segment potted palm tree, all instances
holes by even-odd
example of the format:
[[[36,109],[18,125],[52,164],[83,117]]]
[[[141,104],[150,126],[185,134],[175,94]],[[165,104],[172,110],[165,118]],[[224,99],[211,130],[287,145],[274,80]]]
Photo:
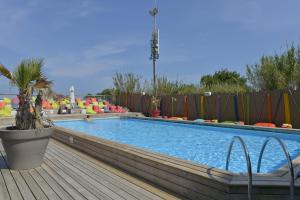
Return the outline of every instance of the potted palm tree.
[[[9,167],[12,169],[28,169],[36,167],[40,165],[43,159],[44,154],[53,130],[51,122],[44,119],[42,115],[42,98],[43,92],[51,87],[51,81],[48,81],[42,71],[43,63],[43,59],[28,59],[22,61],[16,68],[15,70],[11,72],[7,68],[0,64],[0,75],[1,75],[9,79],[12,85],[18,87],[19,92],[18,96],[19,100],[19,104],[15,118],[15,126],[10,126],[0,130],[0,136],[7,158]],[[35,92],[37,96],[33,102],[33,96]]]
[[[158,97],[154,96],[152,96],[151,99],[151,117],[158,117],[160,116],[160,112],[159,108],[160,100]]]

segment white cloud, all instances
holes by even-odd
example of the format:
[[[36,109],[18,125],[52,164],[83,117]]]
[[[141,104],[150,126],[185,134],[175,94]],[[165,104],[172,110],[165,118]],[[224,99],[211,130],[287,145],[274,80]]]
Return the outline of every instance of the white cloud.
[[[129,50],[129,48],[142,44],[141,41],[128,39],[129,40],[118,40],[108,41],[103,43],[97,44],[85,50],[84,49],[83,55],[87,58],[92,59],[105,57],[112,56],[114,55],[123,53]]]
[[[133,40],[129,39],[127,40],[119,40],[109,41],[86,48],[79,50],[71,52],[65,52],[57,53],[58,55],[54,57],[47,58],[46,68],[51,76],[60,77],[68,77],[72,78],[86,76],[97,76],[100,72],[115,70],[129,63],[121,59],[117,59],[110,56],[118,54],[126,53],[130,48],[135,46],[141,44],[138,40]]]

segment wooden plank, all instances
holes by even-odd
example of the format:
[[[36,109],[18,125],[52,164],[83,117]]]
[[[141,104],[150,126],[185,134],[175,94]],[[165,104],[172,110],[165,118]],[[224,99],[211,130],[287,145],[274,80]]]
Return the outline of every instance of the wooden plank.
[[[28,186],[32,192],[36,199],[41,200],[46,200],[48,199],[37,183],[35,181],[28,172],[29,171],[20,171],[21,176],[23,177]]]
[[[86,198],[71,185],[68,183],[52,169],[46,165],[42,163],[41,168],[43,169],[37,169],[37,170],[40,174],[53,188],[57,188],[56,184],[57,183],[58,184],[74,199],[77,200],[86,200]],[[58,195],[64,195],[64,193],[62,192],[58,192]],[[56,183],[54,183],[53,183],[52,179],[53,179]],[[63,200],[65,199],[63,198],[62,198]],[[68,196],[67,194],[66,196]]]
[[[102,182],[107,185],[112,186],[112,189],[117,190],[121,190],[133,196],[138,199],[150,200],[153,199],[159,200],[162,199],[145,190],[132,184],[124,179],[113,174],[107,171],[106,169],[98,167],[96,169],[95,167],[88,164],[87,160],[83,159],[79,159],[75,157],[72,157],[75,155],[68,154],[60,149],[57,148],[53,149],[51,147],[51,149],[55,154],[56,152],[56,156],[60,156],[60,158],[64,158],[65,162],[67,162],[72,165],[77,167],[83,171],[84,171],[88,172],[90,176],[95,177],[96,180],[102,180],[106,182]],[[153,195],[147,195],[148,193]],[[105,183],[108,182],[107,184]]]
[[[4,179],[2,175],[2,172],[0,172],[0,199],[7,200],[5,199],[10,200],[10,197],[5,183]]]
[[[79,183],[71,176],[67,174],[62,170],[54,165],[53,163],[46,159],[44,163],[48,166],[59,175],[62,176],[60,177],[69,184],[71,185],[86,198],[90,200],[98,200],[97,196],[96,196],[89,191]]]
[[[41,177],[42,177],[61,199],[66,200],[72,200],[73,198],[56,182],[55,181],[43,168],[40,167],[36,169],[36,170]]]
[[[37,170],[30,170],[29,172],[32,177],[41,188],[45,194],[48,198],[48,199],[53,200],[51,199],[55,200],[59,200],[60,198],[58,196],[47,183],[36,171]]]
[[[14,200],[21,200],[23,199],[18,187],[14,179],[11,174],[10,170],[7,167],[6,163],[2,154],[2,151],[0,154],[0,167],[3,178],[6,184],[7,189],[9,193],[11,199]]]
[[[11,173],[14,178],[23,197],[23,199],[30,200],[35,200],[35,198],[28,186],[20,174],[19,171],[13,171],[12,169]]]
[[[136,190],[139,191],[142,189],[147,191],[143,191],[143,194],[145,194],[150,198],[154,198],[155,200],[158,196],[163,199],[180,199],[162,190],[155,187],[128,174],[110,166],[92,157],[91,156],[74,149],[60,142],[55,140],[51,140],[50,144],[53,144],[55,149],[59,149],[66,152],[71,152],[70,156],[71,155],[79,159],[79,160],[84,159],[89,162],[88,163],[88,164],[102,172],[104,172],[110,176],[112,176],[116,178],[116,180],[120,180],[120,177],[124,184],[128,184]]]
[[[23,198],[23,199],[30,200],[35,200],[35,198],[30,189],[20,174],[19,171],[14,170],[10,170],[11,173],[16,183]],[[8,167],[8,161],[6,160],[6,156],[5,152],[2,152],[3,157],[6,164]]]
[[[62,170],[76,181],[79,183],[86,189],[98,198],[111,200],[112,199],[120,200],[124,198],[122,198],[114,193],[110,190],[102,185],[98,183],[89,177],[85,175],[81,172],[80,171],[70,167],[71,166],[66,167],[60,163],[56,160],[54,161],[56,162],[52,162],[53,165],[58,168]],[[49,159],[49,152],[47,155],[46,163],[51,162]]]
[[[85,168],[83,168],[79,167],[77,163],[70,163],[63,159],[53,152],[53,151],[49,150],[48,153],[56,158],[58,162],[56,162],[57,166],[59,166],[66,169],[67,171],[69,168],[69,172],[72,171],[77,175],[82,177],[85,179],[94,186],[108,196],[114,199],[138,199],[121,189],[112,184],[108,181],[94,174],[93,174]]]

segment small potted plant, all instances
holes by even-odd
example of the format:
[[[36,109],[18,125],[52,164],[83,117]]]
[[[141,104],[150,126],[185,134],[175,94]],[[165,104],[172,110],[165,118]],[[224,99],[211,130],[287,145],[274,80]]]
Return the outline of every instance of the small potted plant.
[[[160,99],[155,96],[152,96],[151,99],[151,116],[154,117],[159,117],[160,115],[159,104],[160,106]]]
[[[22,61],[13,72],[10,71],[2,65],[0,63],[0,75],[1,75],[9,79],[14,86],[18,87],[19,95],[18,93],[19,104],[15,118],[15,126],[10,126],[0,130],[0,137],[7,156],[8,164],[11,169],[30,169],[38,166],[42,163],[43,157],[51,135],[53,131],[52,122],[45,120],[42,114],[42,98],[43,92],[51,87],[51,81],[48,81],[42,71],[43,61],[42,59],[28,59]],[[36,99],[32,101],[34,92],[37,94]]]

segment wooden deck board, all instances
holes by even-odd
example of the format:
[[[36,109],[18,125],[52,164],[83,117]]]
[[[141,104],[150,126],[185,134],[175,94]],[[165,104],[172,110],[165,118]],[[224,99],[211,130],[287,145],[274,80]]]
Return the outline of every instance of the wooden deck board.
[[[8,191],[3,177],[1,171],[0,173],[0,199],[10,199]]]
[[[48,199],[45,194],[39,186],[32,177],[29,173],[28,171],[22,171],[20,172],[21,176],[22,176],[29,187],[36,199],[42,200],[46,200]]]
[[[156,199],[160,199],[157,196],[151,195],[148,197],[149,194],[144,192],[147,196],[146,196],[139,192],[140,188],[134,185],[129,182],[125,182],[124,180],[119,180],[121,179],[117,176],[108,172],[107,170],[102,168],[101,170],[95,166],[92,165],[92,163],[83,163],[79,161],[81,160],[75,157],[66,157],[62,151],[60,151],[61,155],[56,155],[60,157],[65,159],[65,162],[67,162],[80,169],[88,174],[92,175],[97,181],[101,182],[105,185],[116,190],[120,193],[120,195],[125,197],[127,199],[140,199],[142,198],[146,200]],[[53,152],[56,153],[55,149],[53,149]],[[57,146],[57,148],[61,148],[59,147]],[[97,168],[92,168],[95,167]],[[126,188],[125,190],[123,189]]]
[[[93,158],[54,140],[50,140],[47,150],[44,161],[41,166],[34,169],[17,171],[8,169],[4,150],[0,143],[0,199],[11,200],[36,200],[34,199],[45,200],[59,199],[66,200],[96,200],[100,199],[109,200],[151,200],[174,199],[180,199],[172,195],[167,192],[153,186],[99,161]]]
[[[7,167],[3,154],[0,153],[0,167],[1,171],[5,184],[6,187],[8,191],[10,198],[14,200],[21,200],[23,199],[19,189],[10,171]],[[0,189],[3,190],[5,190],[5,188]]]
[[[60,160],[58,165],[66,170],[74,171],[73,177],[77,175],[80,178],[85,177],[83,178],[88,184],[104,193],[100,195],[103,195],[110,199],[117,199],[115,200],[122,199],[136,199],[135,197],[123,192],[120,188],[115,187],[108,182],[103,180],[104,179],[99,179],[99,180],[95,177],[91,176],[90,173],[88,173],[84,172],[84,169],[80,170],[77,168],[73,166],[77,164],[75,163],[72,165],[64,160]]]

